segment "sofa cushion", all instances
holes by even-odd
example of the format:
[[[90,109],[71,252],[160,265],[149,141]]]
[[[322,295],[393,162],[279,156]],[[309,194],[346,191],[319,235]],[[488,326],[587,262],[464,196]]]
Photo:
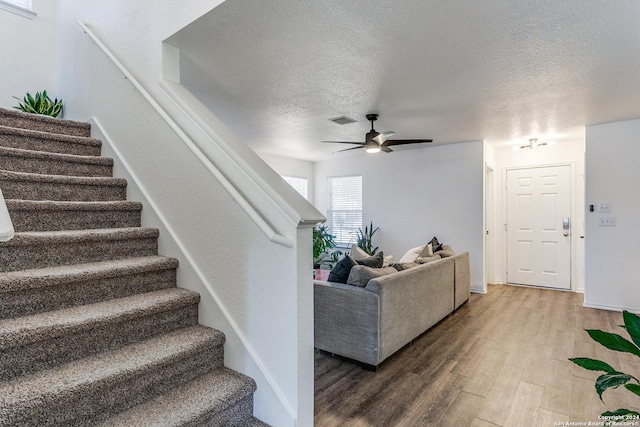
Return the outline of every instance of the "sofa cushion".
[[[393,264],[395,260],[394,259],[394,255],[392,254],[393,255],[384,256],[384,260],[382,268],[383,267],[388,267],[392,265],[390,264]]]
[[[376,255],[367,257],[367,258],[355,261],[360,265],[362,265],[374,268],[381,268],[383,265],[384,261],[384,257],[383,252],[378,252]]]
[[[441,259],[441,255],[440,255],[442,251],[440,251],[435,254],[431,256],[425,257],[419,257],[416,259],[416,263],[423,264],[439,260]]]
[[[355,265],[351,270],[349,276],[347,280],[347,284],[360,287],[365,287],[371,279],[389,274],[392,274],[397,272],[396,268],[390,267],[378,268],[374,268],[363,265]]]
[[[391,265],[391,267],[392,267],[398,271],[401,271],[409,269],[417,266],[421,264],[414,262],[410,262],[402,263],[398,262]]]
[[[448,257],[455,256],[456,254],[451,247],[452,246],[447,245],[443,245],[442,248],[442,250],[438,252],[439,255],[444,258],[444,257]]]
[[[353,244],[349,255],[356,261],[364,259],[369,257],[370,255],[361,248],[355,244]]]
[[[333,282],[346,283],[349,276],[350,271],[353,266],[358,265],[357,262],[347,255],[336,264],[329,274],[328,281]]]
[[[411,249],[406,252],[400,259],[398,263],[402,264],[403,263],[407,263],[414,262],[415,260],[425,248],[425,244]]]
[[[433,253],[437,252],[443,249],[442,243],[441,245],[436,237],[434,236],[430,242],[429,242],[432,246]]]

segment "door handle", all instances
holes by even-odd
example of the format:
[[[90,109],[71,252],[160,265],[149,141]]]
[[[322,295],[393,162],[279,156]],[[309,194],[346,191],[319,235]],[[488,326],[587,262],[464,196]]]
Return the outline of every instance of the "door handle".
[[[568,232],[564,232],[563,235],[564,236],[566,237],[570,235],[569,234]]]

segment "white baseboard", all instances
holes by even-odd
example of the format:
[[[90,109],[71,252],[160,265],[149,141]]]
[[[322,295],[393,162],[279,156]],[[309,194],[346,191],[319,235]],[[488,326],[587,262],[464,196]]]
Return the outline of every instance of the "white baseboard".
[[[612,311],[616,311],[621,312],[625,310],[633,313],[640,314],[640,310],[633,308],[623,307],[610,305],[600,304],[593,304],[584,302],[583,307],[592,308],[605,310]]]

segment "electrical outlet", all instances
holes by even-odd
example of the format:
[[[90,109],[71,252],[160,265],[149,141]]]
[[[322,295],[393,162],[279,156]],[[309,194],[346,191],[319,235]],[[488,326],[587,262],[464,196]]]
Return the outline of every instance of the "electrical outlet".
[[[598,225],[601,226],[606,226],[615,227],[616,225],[616,217],[599,217],[598,220]]]
[[[601,213],[610,213],[611,211],[611,203],[607,203],[609,202],[605,203],[599,203],[598,206],[598,212]]]

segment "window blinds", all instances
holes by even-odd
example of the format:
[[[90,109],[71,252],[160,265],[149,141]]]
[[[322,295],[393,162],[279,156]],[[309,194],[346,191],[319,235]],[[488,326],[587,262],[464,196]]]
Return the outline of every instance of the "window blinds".
[[[329,195],[328,224],[330,231],[336,238],[336,244],[340,246],[346,246],[357,241],[357,230],[362,227],[362,176],[351,176],[349,177],[335,177],[329,178]]]

